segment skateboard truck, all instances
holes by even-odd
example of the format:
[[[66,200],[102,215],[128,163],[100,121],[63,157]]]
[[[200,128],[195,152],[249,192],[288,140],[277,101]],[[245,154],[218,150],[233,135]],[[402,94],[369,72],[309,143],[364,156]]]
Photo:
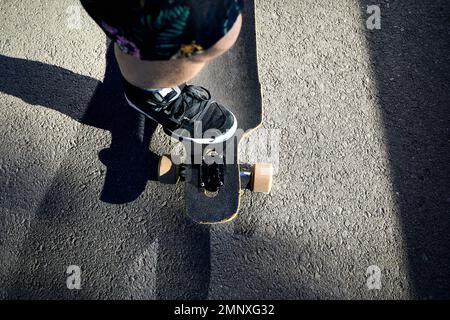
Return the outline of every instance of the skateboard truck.
[[[242,189],[245,189],[252,190],[252,165],[246,164],[242,164],[240,167],[240,173],[241,185]]]
[[[215,163],[210,165],[204,163],[200,165],[200,172],[199,179],[200,179],[199,183],[200,187],[206,191],[214,193],[219,192],[220,188],[224,185],[224,165]]]
[[[258,163],[253,165],[247,164],[240,164],[239,172],[241,189],[245,189],[259,193],[270,193],[272,185],[273,172],[273,168],[271,164],[262,163]],[[209,164],[204,157],[202,164],[197,165],[199,169],[198,187],[211,194],[218,193],[225,184],[226,166],[223,162],[214,162]],[[160,182],[166,184],[175,184],[186,179],[186,165],[176,165],[172,163],[169,155],[165,155],[160,158],[158,169],[158,177]],[[220,157],[223,159],[223,155],[217,155]]]
[[[199,177],[199,184],[200,188],[207,192],[212,193],[218,193],[221,187],[223,187],[225,182],[224,180],[225,174],[225,165],[223,159],[223,154],[220,154],[213,149],[213,150],[208,151],[206,155],[202,159],[202,163],[200,164]]]

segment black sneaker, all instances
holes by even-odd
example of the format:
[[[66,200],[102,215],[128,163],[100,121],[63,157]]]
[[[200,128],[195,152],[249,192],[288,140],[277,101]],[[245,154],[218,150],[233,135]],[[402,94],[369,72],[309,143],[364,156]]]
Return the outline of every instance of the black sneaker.
[[[233,113],[224,106],[211,99],[211,95],[209,91],[202,87],[186,85],[178,90],[178,88],[172,89],[172,92],[151,92],[135,87],[130,84],[125,84],[125,96],[130,106],[162,125],[165,131],[173,137],[181,141],[190,141],[201,144],[211,144],[223,142],[233,137],[237,129],[237,121]]]

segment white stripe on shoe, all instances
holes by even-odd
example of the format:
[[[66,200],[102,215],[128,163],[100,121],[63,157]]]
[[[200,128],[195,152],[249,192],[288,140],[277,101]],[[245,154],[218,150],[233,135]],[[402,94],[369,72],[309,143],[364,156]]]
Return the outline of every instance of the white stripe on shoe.
[[[167,131],[171,133],[172,137],[180,141],[190,141],[199,144],[216,144],[224,142],[232,138],[235,133],[236,133],[238,125],[237,120],[234,114],[230,112],[234,118],[233,126],[226,132],[217,137],[209,138],[195,138],[179,135],[177,133],[170,130],[166,128]],[[130,106],[148,118],[155,122],[160,123],[158,121],[143,111],[134,104],[129,100],[126,94],[124,94],[125,98]]]

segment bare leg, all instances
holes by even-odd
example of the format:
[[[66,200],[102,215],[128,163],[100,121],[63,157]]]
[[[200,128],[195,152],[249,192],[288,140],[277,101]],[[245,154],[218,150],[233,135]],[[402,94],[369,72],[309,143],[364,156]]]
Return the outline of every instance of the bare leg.
[[[174,87],[186,82],[195,77],[210,60],[216,58],[230,49],[236,41],[239,35],[242,24],[242,15],[240,15],[230,31],[212,47],[207,50],[203,53],[190,58],[181,59],[166,61],[143,61],[122,52],[116,45],[115,50],[116,58],[123,76],[129,82],[135,86],[142,88],[161,88]]]

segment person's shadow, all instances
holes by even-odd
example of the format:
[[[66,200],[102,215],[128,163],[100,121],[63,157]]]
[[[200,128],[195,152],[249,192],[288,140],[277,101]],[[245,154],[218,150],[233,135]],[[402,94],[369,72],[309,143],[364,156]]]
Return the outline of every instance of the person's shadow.
[[[8,57],[0,55],[0,64],[2,72],[0,76],[0,91],[20,98],[30,104],[48,107],[64,114],[83,124],[106,130],[112,134],[112,142],[110,148],[100,153],[100,160],[108,167],[104,188],[101,195],[101,200],[113,204],[123,204],[136,200],[143,191],[148,180],[156,180],[156,166],[158,162],[158,156],[148,150],[148,143],[157,126],[153,121],[145,121],[142,116],[126,107],[119,71],[114,59],[113,47],[109,46],[107,57],[107,66],[104,81],[100,82],[95,79],[77,74],[62,68],[38,62]],[[85,96],[93,87],[97,87],[86,110],[79,106],[78,100]]]
[[[17,269],[7,291],[10,298],[96,298],[105,299],[112,298],[147,297],[145,293],[123,295],[118,287],[109,287],[95,291],[108,274],[108,270],[97,270],[105,266],[115,278],[129,278],[131,260],[141,256],[146,247],[157,241],[156,298],[165,299],[189,298],[202,299],[208,296],[210,269],[210,239],[209,228],[195,224],[183,216],[181,199],[165,193],[175,192],[174,187],[161,186],[157,194],[145,193],[148,181],[156,181],[159,156],[149,150],[150,141],[158,126],[127,106],[123,94],[119,69],[114,59],[113,46],[110,44],[107,54],[107,65],[104,81],[100,82],[95,79],[77,74],[62,68],[42,63],[0,55],[0,92],[18,97],[30,104],[47,107],[60,112],[85,125],[106,130],[111,133],[111,146],[99,152],[100,161],[106,166],[104,184],[100,194],[92,195],[92,190],[89,186],[78,184],[76,175],[82,175],[89,160],[80,159],[90,151],[81,134],[74,148],[69,151],[39,206],[21,249]],[[81,260],[92,285],[75,295],[64,288],[66,274],[60,272],[65,265],[76,259]],[[122,248],[122,239],[109,239],[99,256],[98,249],[90,243],[99,232],[97,224],[90,229],[86,225],[97,223],[97,218],[107,234],[119,220],[123,211],[127,214],[127,222],[121,226],[132,236],[127,238],[127,248]],[[81,235],[79,241],[84,242],[76,248],[64,242],[69,233]],[[78,102],[96,87],[87,108]],[[133,219],[141,218],[144,212],[145,222],[135,227]],[[123,256],[118,257],[117,246],[123,249]],[[110,216],[111,220],[109,225],[101,214]],[[55,247],[61,252],[67,251],[65,256],[56,252]],[[50,275],[52,268],[57,275]],[[167,199],[161,207],[161,199]]]

